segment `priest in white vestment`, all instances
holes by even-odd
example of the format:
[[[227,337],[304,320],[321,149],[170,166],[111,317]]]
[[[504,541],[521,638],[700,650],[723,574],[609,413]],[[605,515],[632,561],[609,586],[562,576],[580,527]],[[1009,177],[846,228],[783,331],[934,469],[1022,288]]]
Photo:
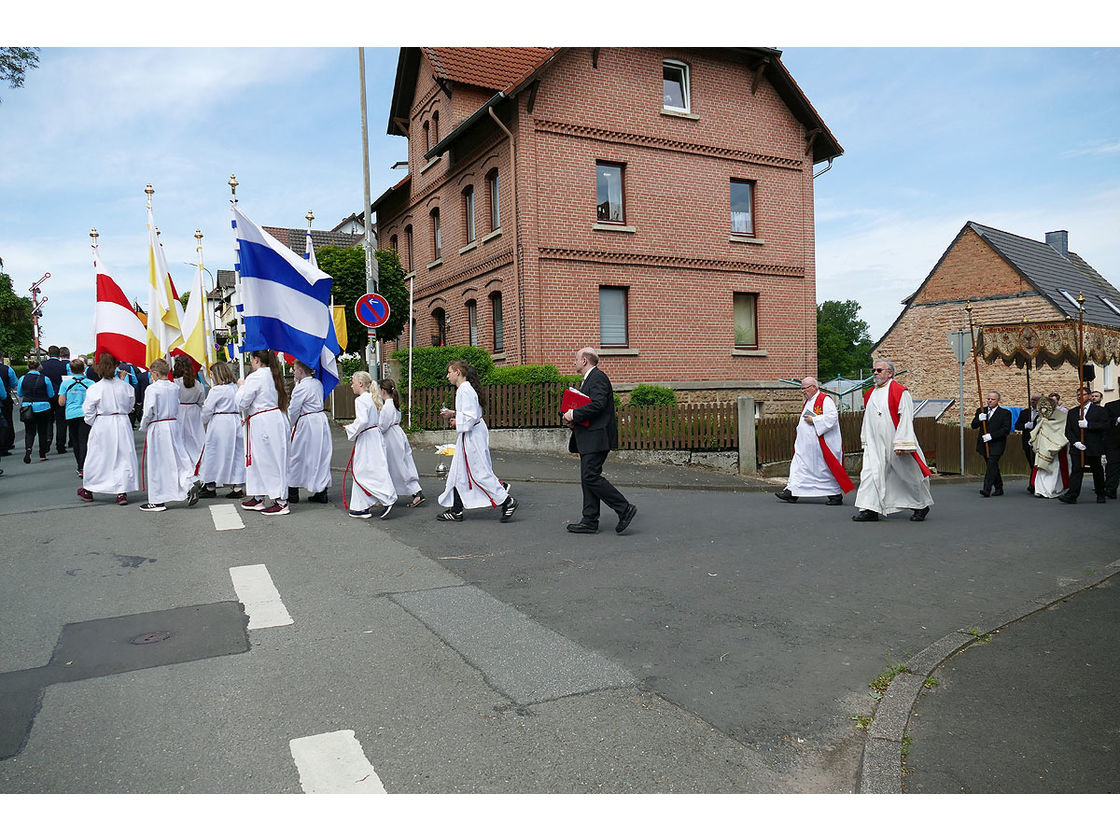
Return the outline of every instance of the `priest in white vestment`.
[[[819,389],[819,382],[813,377],[805,377],[801,383],[802,394],[806,399],[797,425],[794,454],[790,467],[789,480],[785,489],[775,495],[784,502],[796,503],[801,496],[826,496],[828,505],[842,505],[843,495],[855,488],[843,469],[843,453],[838,411],[834,400]]]
[[[865,409],[861,433],[863,462],[855,504],[859,512],[851,518],[855,521],[875,521],[882,516],[910,509],[912,521],[923,521],[933,503],[930,491],[929,470],[913,429],[913,401],[909,391],[894,380],[895,365],[888,359],[877,359],[873,366],[874,387],[865,394]]]

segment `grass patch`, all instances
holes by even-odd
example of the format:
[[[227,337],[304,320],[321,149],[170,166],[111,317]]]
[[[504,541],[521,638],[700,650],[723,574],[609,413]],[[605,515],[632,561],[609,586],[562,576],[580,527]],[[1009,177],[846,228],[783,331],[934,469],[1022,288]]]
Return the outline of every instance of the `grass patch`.
[[[874,691],[881,695],[885,693],[896,675],[906,672],[906,665],[898,664],[889,666],[878,674],[876,678],[869,683],[869,687]]]

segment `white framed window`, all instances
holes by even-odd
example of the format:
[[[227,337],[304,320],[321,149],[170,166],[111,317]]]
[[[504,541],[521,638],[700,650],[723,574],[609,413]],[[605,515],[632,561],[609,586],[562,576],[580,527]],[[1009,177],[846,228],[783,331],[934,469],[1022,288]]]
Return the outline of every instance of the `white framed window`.
[[[493,328],[493,348],[496,353],[504,350],[504,330],[502,304],[502,296],[500,292],[495,292],[490,296]]]
[[[1120,307],[1110,299],[1102,295],[1098,295],[1101,301],[1115,314],[1120,315]]]
[[[623,201],[623,180],[624,168],[621,164],[596,161],[597,221],[624,224],[625,220]]]
[[[599,288],[600,304],[600,347],[628,347],[627,296],[628,290],[624,287],[611,287],[603,286]]]
[[[1108,363],[1103,366],[1102,371],[1102,390],[1112,390],[1116,384],[1116,365],[1112,363]]]
[[[753,202],[754,186],[752,181],[732,179],[730,183],[730,213],[731,233],[749,236],[754,236],[753,211]]]
[[[1059,287],[1058,292],[1066,298],[1075,308],[1075,309],[1080,307],[1080,305],[1075,297],[1067,290]]]
[[[475,199],[473,186],[468,186],[463,192],[463,202],[464,224],[465,242],[468,243],[474,242],[476,238],[475,225]]]
[[[501,227],[499,189],[499,173],[495,167],[487,176],[488,185],[490,217],[490,231],[493,232]]]
[[[736,349],[758,349],[757,313],[758,293],[741,293],[735,292],[733,297],[734,345]]]
[[[682,62],[673,60],[663,60],[663,109],[686,113],[690,113],[689,69],[688,65]]]
[[[469,342],[470,346],[478,346],[478,333],[477,310],[477,302],[473,299],[466,302],[466,310],[467,314]]]

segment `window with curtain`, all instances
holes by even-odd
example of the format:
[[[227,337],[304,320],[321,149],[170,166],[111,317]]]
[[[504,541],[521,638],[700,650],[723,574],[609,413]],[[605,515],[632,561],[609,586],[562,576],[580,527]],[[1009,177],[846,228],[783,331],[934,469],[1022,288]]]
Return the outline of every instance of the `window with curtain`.
[[[753,182],[744,180],[730,180],[731,233],[746,235],[754,235],[753,216]]]
[[[758,345],[757,324],[757,307],[758,295],[754,293],[733,293],[734,344],[737,349],[757,349]]]
[[[494,352],[500,352],[504,349],[502,296],[500,292],[494,292],[490,297],[492,314],[493,334],[493,346]]]
[[[440,221],[439,208],[435,208],[431,211],[432,237],[432,245],[433,261],[441,259],[442,253],[442,243]]]
[[[625,219],[623,204],[623,166],[619,164],[596,162],[597,220],[601,222],[624,223]]]
[[[478,346],[477,302],[473,300],[466,301],[466,308],[468,328],[468,336],[470,346]]]
[[[599,288],[600,320],[600,347],[628,347],[627,302],[627,289],[623,287],[608,287],[604,286]]]
[[[663,63],[663,107],[667,110],[679,111],[685,113],[689,112],[690,108],[689,85],[689,66],[682,62],[666,59]]]
[[[476,238],[475,227],[475,203],[473,186],[469,186],[462,192],[463,201],[465,243],[474,242]]]

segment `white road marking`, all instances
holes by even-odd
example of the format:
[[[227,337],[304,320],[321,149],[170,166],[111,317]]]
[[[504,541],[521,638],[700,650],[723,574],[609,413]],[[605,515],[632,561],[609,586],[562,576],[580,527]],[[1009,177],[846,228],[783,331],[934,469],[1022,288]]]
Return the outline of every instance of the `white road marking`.
[[[243,529],[245,526],[235,505],[231,504],[221,504],[209,506],[209,510],[216,530],[221,531],[239,529]]]
[[[299,772],[301,786],[305,793],[370,793],[385,794],[386,790],[373,767],[368,761],[352,730],[342,730],[294,739],[290,740],[290,750]]]
[[[244,606],[249,618],[248,629],[259,629],[293,624],[293,620],[285,607],[264,564],[231,567],[230,574],[238,599]]]

